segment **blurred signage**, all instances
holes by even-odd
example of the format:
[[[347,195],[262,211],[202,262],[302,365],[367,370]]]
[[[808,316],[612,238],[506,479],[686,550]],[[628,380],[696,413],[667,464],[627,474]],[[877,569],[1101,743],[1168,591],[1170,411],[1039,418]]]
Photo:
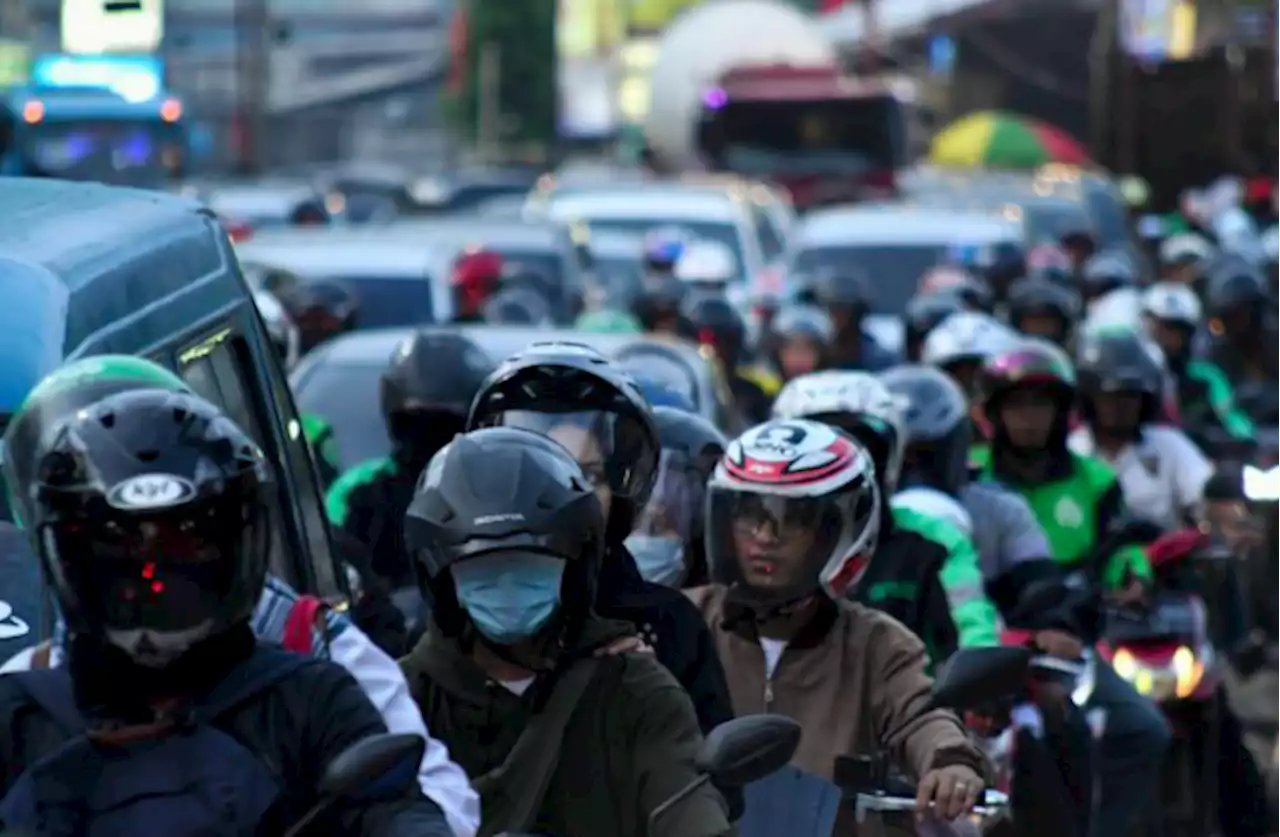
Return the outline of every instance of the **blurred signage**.
[[[621,58],[626,29],[626,0],[558,0],[556,26],[557,69],[560,135],[570,138],[593,138],[608,136],[618,128],[617,93],[620,84]]]
[[[164,0],[61,0],[61,48],[68,53],[100,54],[105,53],[144,53],[158,50],[163,40],[164,22]]]
[[[33,86],[44,88],[98,88],[111,91],[129,101],[137,102],[148,101],[159,96],[163,88],[163,63],[157,55],[92,55],[52,54],[37,57],[31,67],[30,82]]]
[[[1194,54],[1196,39],[1196,6],[1194,0],[1121,0],[1121,38],[1126,51],[1136,58],[1154,61],[1185,60]]]

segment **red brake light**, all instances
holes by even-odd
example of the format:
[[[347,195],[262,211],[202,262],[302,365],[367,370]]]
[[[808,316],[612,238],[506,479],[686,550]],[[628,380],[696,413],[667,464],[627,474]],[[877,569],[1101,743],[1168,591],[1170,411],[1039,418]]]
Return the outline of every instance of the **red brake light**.
[[[234,243],[241,243],[248,240],[253,237],[254,231],[252,226],[246,222],[227,219],[223,219],[223,225],[230,239]]]

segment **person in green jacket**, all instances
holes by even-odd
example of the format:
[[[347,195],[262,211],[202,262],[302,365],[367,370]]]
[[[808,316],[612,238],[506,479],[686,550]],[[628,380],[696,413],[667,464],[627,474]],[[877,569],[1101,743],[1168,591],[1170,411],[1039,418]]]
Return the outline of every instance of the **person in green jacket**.
[[[979,479],[998,482],[1020,493],[1027,501],[1048,538],[1053,558],[1066,568],[1083,569],[1111,592],[1125,588],[1125,598],[1138,597],[1142,583],[1151,578],[1151,568],[1140,545],[1126,544],[1105,555],[1094,555],[1116,526],[1127,520],[1122,491],[1110,466],[1098,458],[1072,453],[1067,444],[1071,410],[1076,394],[1075,370],[1069,358],[1058,348],[1042,341],[1029,340],[987,359],[981,373],[982,410],[993,432],[989,446],[976,450]]]
[[[301,413],[299,417],[304,438],[307,442],[312,453],[317,470],[317,474],[322,490],[327,491],[342,473],[341,461],[332,425],[326,420],[318,415],[309,413]]]
[[[917,633],[926,643],[933,661],[943,660],[958,647],[979,647],[999,644],[999,615],[986,595],[979,557],[970,538],[951,522],[904,508],[893,509],[887,501],[882,504],[879,542],[873,559],[856,594],[858,601],[889,613]],[[786,384],[774,405],[775,418],[805,418],[826,423],[847,432],[868,449],[875,464],[881,496],[892,497],[897,487],[907,440],[898,402],[875,375],[858,371],[826,371],[798,377]]]

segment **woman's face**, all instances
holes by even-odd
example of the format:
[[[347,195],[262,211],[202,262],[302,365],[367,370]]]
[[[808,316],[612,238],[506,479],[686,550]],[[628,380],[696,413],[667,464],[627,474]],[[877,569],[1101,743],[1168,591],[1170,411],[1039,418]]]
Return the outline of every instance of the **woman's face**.
[[[547,430],[547,436],[567,449],[579,464],[592,487],[600,504],[602,513],[607,521],[611,509],[612,493],[608,483],[606,464],[597,439],[588,429],[572,424],[559,424]]]

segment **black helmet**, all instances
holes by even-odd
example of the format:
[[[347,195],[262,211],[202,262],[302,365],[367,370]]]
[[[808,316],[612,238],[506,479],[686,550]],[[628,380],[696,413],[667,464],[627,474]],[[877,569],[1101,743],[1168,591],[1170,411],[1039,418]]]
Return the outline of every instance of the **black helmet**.
[[[971,422],[966,395],[950,376],[933,367],[920,365],[904,365],[886,371],[880,376],[886,388],[902,401],[902,414],[907,440],[900,486],[907,487],[915,485],[931,487],[954,497],[967,482],[968,455],[971,438]]]
[[[358,323],[359,302],[355,291],[345,283],[335,280],[316,279],[307,281],[301,281],[280,291],[276,296],[299,331],[300,339],[300,351],[304,354],[324,340],[354,330]]]
[[[930,332],[951,314],[966,310],[968,306],[963,299],[950,288],[932,293],[913,297],[908,303],[904,312],[905,326],[904,340],[908,359],[918,361],[925,340]]]
[[[1077,352],[1076,369],[1082,412],[1091,424],[1095,418],[1093,397],[1101,393],[1131,392],[1141,395],[1143,404],[1140,424],[1155,420],[1160,414],[1165,381],[1165,375],[1158,349],[1130,329],[1102,329],[1083,334]]]
[[[415,470],[421,468],[432,455],[464,428],[470,404],[494,366],[488,355],[467,338],[455,332],[435,332],[423,331],[406,338],[396,349],[380,381],[381,409],[396,459]]]
[[[272,535],[273,481],[267,461],[256,443],[216,407],[196,396],[159,390],[138,390],[108,397],[71,415],[43,436],[35,453],[36,469],[29,529],[67,624],[74,633],[104,639],[144,665],[164,665],[200,641],[248,621],[260,596],[269,564]]]
[[[560,429],[573,435],[571,454],[589,456],[588,446],[594,449],[599,462],[585,468],[589,479],[606,481],[614,496],[609,515],[610,544],[629,533],[636,511],[644,506],[652,489],[658,464],[660,445],[648,403],[632,377],[589,346],[574,343],[540,342],[507,359],[489,376],[473,402],[466,426],[468,430],[491,426],[517,426],[546,434],[559,441],[567,441]]]
[[[675,586],[705,583],[704,514],[705,486],[727,445],[727,440],[711,422],[697,414],[670,407],[655,407],[653,411],[662,446],[659,474],[648,504],[639,514],[634,529],[627,543],[641,573],[649,581]],[[673,562],[682,549],[683,561]]]
[[[599,503],[586,476],[567,450],[543,436],[520,429],[494,428],[464,433],[436,454],[422,474],[404,520],[404,542],[413,562],[421,593],[430,606],[434,620],[446,636],[459,637],[472,624],[480,637],[501,647],[536,635],[545,637],[544,652],[574,638],[591,608],[605,544],[605,526]],[[459,590],[470,581],[459,569],[464,566],[488,576],[509,600],[508,579],[498,580],[507,562],[521,560],[557,571],[544,593],[549,601],[528,603],[544,610],[521,636],[517,625],[507,625],[510,636],[487,623],[478,600],[469,608],[466,595]]]
[[[1047,316],[1055,318],[1059,324],[1058,332],[1051,339],[1062,344],[1071,333],[1073,326],[1080,315],[1081,301],[1078,293],[1070,287],[1040,276],[1033,276],[1016,281],[1010,286],[1007,299],[1009,325],[1021,332],[1025,320],[1030,317]]]
[[[543,294],[531,287],[516,286],[504,288],[488,300],[483,306],[482,317],[485,323],[493,325],[534,326],[548,326],[552,321],[550,305]]]
[[[746,336],[745,326],[737,309],[722,294],[698,293],[687,299],[682,307],[683,314],[693,327],[701,344],[709,346],[727,364],[736,363],[744,347]]]
[[[1095,299],[1119,288],[1138,286],[1140,279],[1139,273],[1129,253],[1117,250],[1107,250],[1090,257],[1083,265],[1080,272],[1081,292],[1086,299]]]
[[[1223,259],[1208,272],[1205,293],[1205,306],[1210,317],[1219,318],[1227,315],[1233,311],[1258,308],[1269,303],[1266,280],[1256,268],[1243,259],[1232,254]]]

